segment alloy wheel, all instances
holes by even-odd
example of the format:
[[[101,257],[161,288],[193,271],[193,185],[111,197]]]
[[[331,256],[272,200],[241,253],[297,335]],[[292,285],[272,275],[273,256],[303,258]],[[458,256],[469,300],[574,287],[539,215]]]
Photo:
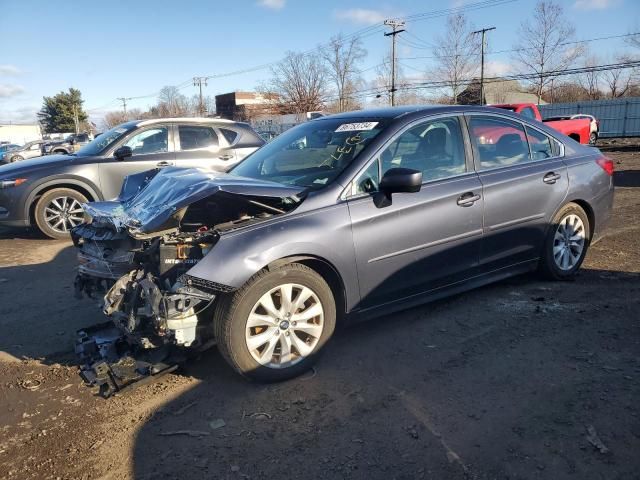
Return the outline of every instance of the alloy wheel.
[[[245,339],[247,347],[254,360],[265,367],[277,369],[290,367],[298,363],[313,352],[321,337],[324,327],[324,310],[317,294],[308,287],[298,284],[286,283],[278,286],[268,291],[255,303],[247,320],[245,331]]]
[[[553,256],[557,267],[564,271],[570,270],[580,261],[586,242],[586,233],[584,223],[578,215],[574,214],[569,214],[562,219],[558,224],[554,238],[553,249]]]
[[[80,224],[84,219],[84,212],[80,203],[75,198],[63,196],[54,198],[51,201],[45,208],[45,219],[50,228],[57,232],[68,232],[74,227]]]

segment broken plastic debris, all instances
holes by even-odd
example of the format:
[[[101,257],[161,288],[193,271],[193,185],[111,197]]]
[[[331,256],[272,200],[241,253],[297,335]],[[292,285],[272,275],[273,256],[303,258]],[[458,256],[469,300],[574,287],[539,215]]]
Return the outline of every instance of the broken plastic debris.
[[[209,422],[209,425],[212,430],[215,430],[224,427],[226,424],[224,420],[220,419],[216,419]]]

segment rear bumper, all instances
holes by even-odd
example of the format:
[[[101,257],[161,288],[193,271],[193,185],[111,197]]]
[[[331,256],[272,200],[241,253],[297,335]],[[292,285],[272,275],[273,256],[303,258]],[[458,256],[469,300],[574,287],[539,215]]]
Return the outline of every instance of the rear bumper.
[[[603,194],[593,200],[592,205],[593,211],[594,213],[595,227],[592,237],[591,243],[595,243],[602,239],[606,234],[607,228],[611,220],[614,202],[614,194],[613,177],[611,177],[610,188]]]

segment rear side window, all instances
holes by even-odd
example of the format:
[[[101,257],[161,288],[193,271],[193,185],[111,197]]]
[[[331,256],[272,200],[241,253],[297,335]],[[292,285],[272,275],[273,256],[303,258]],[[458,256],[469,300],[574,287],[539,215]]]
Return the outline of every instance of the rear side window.
[[[479,156],[481,169],[486,169],[512,165],[530,161],[527,138],[522,124],[507,119],[491,117],[472,116],[469,123],[471,140]]]
[[[554,148],[555,147],[554,142],[549,136],[529,127],[525,127],[530,147],[532,160],[539,160],[552,157],[556,155]]]
[[[202,126],[179,125],[178,130],[181,149],[182,151],[188,150],[203,149],[218,146],[218,138],[213,128]]]
[[[232,130],[223,128],[219,128],[220,131],[230,145],[235,141],[238,136],[238,133]]]

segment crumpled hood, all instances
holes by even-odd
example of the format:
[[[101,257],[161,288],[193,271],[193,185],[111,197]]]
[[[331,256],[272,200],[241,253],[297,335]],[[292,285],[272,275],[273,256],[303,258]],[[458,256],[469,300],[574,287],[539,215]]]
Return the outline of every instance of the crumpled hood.
[[[179,220],[175,214],[191,204],[220,192],[233,195],[255,197],[287,198],[294,202],[299,202],[304,191],[304,187],[287,186],[274,182],[236,176],[204,169],[172,167],[155,169],[126,177],[118,198],[114,201],[92,202],[83,205],[84,210],[92,217],[94,222],[110,225],[120,230],[127,227],[143,234],[178,227]]]

